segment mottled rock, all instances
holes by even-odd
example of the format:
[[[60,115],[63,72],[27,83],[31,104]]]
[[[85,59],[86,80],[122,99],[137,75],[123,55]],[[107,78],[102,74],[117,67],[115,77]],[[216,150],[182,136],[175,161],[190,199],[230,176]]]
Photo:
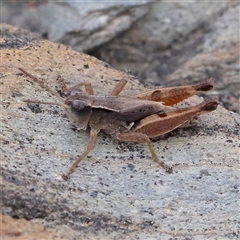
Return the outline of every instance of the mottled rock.
[[[129,82],[123,94],[131,96],[145,89],[133,76],[113,69],[107,64],[87,55],[78,53],[67,47],[49,41],[13,39],[10,45],[10,37],[2,40],[0,76],[2,102],[1,107],[2,126],[1,143],[2,158],[1,163],[1,208],[3,213],[14,218],[24,218],[32,222],[37,221],[47,227],[66,230],[68,238],[99,239],[167,239],[174,238],[207,239],[220,238],[235,239],[239,237],[238,213],[239,185],[239,131],[240,119],[239,115],[228,111],[220,106],[216,111],[200,117],[196,126],[174,131],[172,135],[165,136],[160,140],[154,142],[155,151],[163,160],[174,168],[174,174],[166,174],[150,157],[148,150],[144,144],[125,143],[114,140],[103,134],[99,134],[98,145],[80,165],[69,181],[63,181],[61,177],[77,157],[85,150],[89,135],[88,131],[76,131],[67,119],[63,110],[59,106],[40,105],[35,107],[27,105],[23,100],[56,101],[58,100],[42,89],[19,71],[17,67],[21,67],[45,82],[54,89],[57,85],[57,76],[61,74],[69,87],[83,81],[91,82],[96,94],[109,94],[119,80],[126,78]],[[192,104],[199,102],[200,98],[194,97],[187,101]],[[31,231],[26,227],[26,232]],[[39,232],[43,231],[41,226]]]
[[[44,36],[53,41],[56,41],[70,46],[79,51],[89,51],[108,42],[131,27],[134,22],[135,22],[146,14],[149,8],[146,4],[149,1],[133,2],[120,2],[116,1],[106,2],[76,2],[68,1],[62,2],[50,1],[38,5],[30,6],[25,5],[22,3],[2,3],[2,21],[16,26],[28,29],[32,31],[41,33]]]
[[[240,113],[240,100],[239,91],[240,87],[239,76],[239,3],[234,0],[229,0],[220,2],[208,1],[203,2],[195,1],[190,2],[144,1],[79,2],[65,1],[61,2],[51,1],[31,1],[24,2],[3,2],[1,21],[39,33],[45,38],[59,42],[72,47],[76,50],[86,52],[108,63],[116,69],[127,71],[138,77],[145,86],[167,86],[182,85],[188,83],[197,82],[203,79],[213,77],[216,82],[215,93],[227,109]]]

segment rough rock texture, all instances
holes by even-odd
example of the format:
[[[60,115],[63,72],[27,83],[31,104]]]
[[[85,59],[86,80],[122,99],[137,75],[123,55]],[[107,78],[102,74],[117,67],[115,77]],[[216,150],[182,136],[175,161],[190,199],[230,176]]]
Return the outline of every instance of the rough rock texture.
[[[135,23],[130,30],[94,52],[92,54],[103,60],[108,62],[117,69],[129,69],[133,75],[137,76],[146,85],[164,85],[171,86],[188,83],[211,77],[215,78],[216,84],[216,93],[227,108],[230,110],[240,113],[240,97],[239,93],[240,85],[239,77],[240,53],[239,49],[240,31],[239,19],[240,5],[234,1],[224,1],[220,2],[207,1],[203,2],[157,2],[152,4],[150,10],[143,18]]]
[[[146,14],[148,7],[144,4],[149,1],[133,2],[117,2],[112,1],[108,2],[90,2],[86,3],[85,1],[80,2],[68,1],[57,2],[55,1],[48,1],[48,3],[37,5],[30,7],[23,3],[3,3],[2,8],[2,21],[20,27],[26,28],[32,31],[38,32],[46,36],[51,40],[60,42],[70,46],[79,51],[89,51],[111,40],[118,35],[130,28],[133,23]]]
[[[66,226],[62,226],[62,229],[53,229],[45,227],[45,226],[39,222],[38,224],[36,220],[34,224],[33,221],[28,221],[24,219],[14,219],[8,216],[0,214],[1,226],[1,236],[3,240],[13,240],[20,239],[24,240],[37,239],[46,239],[50,240],[63,239],[61,240],[73,239],[76,234],[73,230]]]
[[[239,44],[240,35],[239,14],[240,8],[239,1],[234,0],[218,1],[180,1],[176,2],[168,1],[100,1],[96,2],[86,1],[41,1],[29,0],[25,2],[6,1],[2,3],[1,21],[39,33],[45,38],[70,46],[76,50],[88,53],[108,63],[116,69],[127,71],[138,77],[143,84],[150,87],[154,85],[171,86],[195,82],[206,78],[213,77],[216,83],[215,93],[228,110],[240,113],[240,98],[239,91],[240,87],[239,74],[240,57]]]
[[[63,228],[68,233],[67,238],[86,239],[229,239],[236,239],[240,237],[239,214],[239,131],[240,119],[239,115],[228,111],[220,106],[213,113],[200,117],[197,125],[186,129],[175,130],[173,134],[154,142],[155,151],[163,160],[174,168],[174,174],[166,174],[151,158],[145,144],[124,143],[114,140],[103,134],[99,134],[98,145],[80,165],[69,181],[63,181],[61,175],[66,172],[71,164],[85,149],[89,134],[85,131],[76,131],[66,117],[63,110],[57,106],[27,104],[22,101],[27,99],[53,102],[57,100],[21,73],[17,68],[21,67],[49,84],[54,90],[57,85],[57,75],[61,75],[70,87],[83,81],[92,83],[96,94],[108,94],[122,77],[130,80],[123,94],[130,96],[144,90],[137,80],[125,73],[113,69],[107,64],[87,55],[78,53],[64,46],[45,41],[28,38],[20,38],[22,32],[2,24],[2,29],[8,29],[8,35],[1,39],[1,64],[0,68],[2,133],[1,134],[1,209],[4,214],[16,218],[23,218],[30,221],[29,226],[34,223],[44,225],[45,232],[50,229],[60,238]],[[199,98],[191,98],[188,102],[193,104],[200,101]],[[9,218],[3,217],[4,224]],[[10,239],[4,231],[5,239]],[[14,239],[22,239],[22,234]],[[16,235],[13,227],[11,233]],[[40,225],[39,233],[43,231]],[[28,228],[24,232],[30,232]]]

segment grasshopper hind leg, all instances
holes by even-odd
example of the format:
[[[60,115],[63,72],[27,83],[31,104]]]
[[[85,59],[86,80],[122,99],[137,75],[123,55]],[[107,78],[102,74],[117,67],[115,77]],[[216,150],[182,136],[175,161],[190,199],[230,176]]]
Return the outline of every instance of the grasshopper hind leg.
[[[166,106],[171,106],[181,101],[199,93],[210,90],[213,88],[214,84],[214,80],[212,79],[207,79],[196,84],[183,86],[179,86],[166,88],[162,88],[150,90],[139,94],[134,97],[138,99],[147,100],[161,102]]]
[[[121,133],[117,135],[117,139],[125,141],[140,142],[144,142],[147,144],[151,154],[155,162],[157,163],[169,173],[172,173],[172,167],[171,167],[167,165],[161,160],[158,158],[153,146],[150,139],[149,138],[146,134],[134,132],[127,132],[125,133]]]

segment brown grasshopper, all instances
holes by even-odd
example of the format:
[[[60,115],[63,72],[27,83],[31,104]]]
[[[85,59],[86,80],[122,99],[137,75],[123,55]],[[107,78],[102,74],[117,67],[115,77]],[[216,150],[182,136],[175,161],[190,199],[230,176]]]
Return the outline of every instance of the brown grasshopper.
[[[66,181],[74,171],[77,166],[95,146],[97,141],[97,135],[101,130],[113,137],[119,140],[138,142],[144,142],[147,144],[154,161],[164,168],[168,173],[172,173],[172,168],[159,159],[156,154],[150,139],[167,133],[177,128],[192,119],[198,116],[212,111],[216,109],[219,103],[218,99],[214,98],[209,98],[205,100],[198,105],[174,110],[171,106],[185,99],[198,93],[212,89],[214,82],[212,78],[198,83],[194,85],[190,85],[167,88],[161,88],[147,91],[131,98],[118,96],[126,84],[127,80],[122,79],[113,90],[111,96],[94,96],[91,84],[84,83],[74,87],[69,90],[62,80],[62,87],[69,92],[67,99],[61,97],[58,93],[49,88],[46,84],[30,74],[21,68],[19,70],[36,82],[43,88],[55,96],[59,99],[59,103],[52,103],[32,101],[25,101],[27,102],[49,104],[60,105],[64,108],[69,119],[77,128],[84,129],[90,128],[90,136],[86,151],[76,160],[67,173],[62,177]],[[79,87],[85,86],[85,92]]]

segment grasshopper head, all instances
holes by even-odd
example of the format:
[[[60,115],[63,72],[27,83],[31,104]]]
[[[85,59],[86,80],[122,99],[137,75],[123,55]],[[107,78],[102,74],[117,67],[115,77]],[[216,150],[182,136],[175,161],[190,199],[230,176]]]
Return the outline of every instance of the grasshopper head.
[[[77,128],[82,129],[86,129],[88,125],[89,119],[91,115],[92,111],[92,107],[88,105],[86,101],[83,101],[86,99],[87,95],[85,92],[80,89],[75,89],[71,91],[68,98],[64,101],[64,104],[67,105],[65,108],[66,113],[68,117],[72,124],[74,124]]]

